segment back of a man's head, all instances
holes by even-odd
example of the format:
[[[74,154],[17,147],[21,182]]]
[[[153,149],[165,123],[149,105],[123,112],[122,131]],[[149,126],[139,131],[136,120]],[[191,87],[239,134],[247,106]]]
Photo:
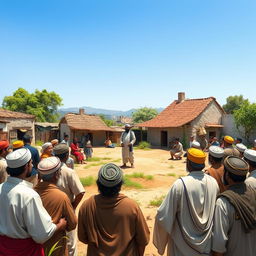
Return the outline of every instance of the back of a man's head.
[[[31,144],[32,138],[30,135],[26,134],[23,136],[23,140],[24,144]]]
[[[206,154],[201,150],[199,149],[193,148],[189,148],[187,151],[187,168],[189,172],[196,171],[200,171],[204,169],[205,165]]]
[[[240,183],[245,181],[247,174],[249,170],[249,166],[247,162],[239,157],[235,156],[229,156],[225,158],[224,163],[224,172],[225,170],[224,176],[224,180],[227,182],[226,176],[228,175],[229,178],[235,183]]]
[[[99,170],[97,182],[98,189],[101,195],[107,197],[112,197],[118,195],[121,189],[121,187],[123,183],[123,174],[121,169],[117,165],[110,163],[108,163],[101,167],[101,169]]]

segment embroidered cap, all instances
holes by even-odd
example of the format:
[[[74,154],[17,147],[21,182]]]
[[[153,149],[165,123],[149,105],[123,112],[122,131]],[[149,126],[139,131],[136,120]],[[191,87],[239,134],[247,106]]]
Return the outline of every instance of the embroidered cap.
[[[61,162],[59,158],[54,156],[43,159],[39,162],[38,166],[38,170],[40,174],[45,175],[51,174],[57,171],[61,168]]]
[[[253,162],[256,162],[256,151],[251,149],[246,149],[244,153],[244,158],[249,160]]]
[[[244,153],[243,152],[248,148],[244,145],[245,144],[240,143],[236,144],[236,147],[239,151],[240,152]]]
[[[10,153],[6,156],[7,166],[10,168],[18,168],[25,165],[26,164],[31,160],[31,153],[29,149],[25,148],[20,148]]]
[[[210,146],[209,149],[209,154],[214,157],[217,158],[222,158],[224,155],[224,151],[221,147],[217,146]]]
[[[239,157],[235,156],[229,156],[225,158],[224,163],[225,170],[226,170],[231,173],[238,176],[246,176],[249,170],[249,166],[247,162]]]

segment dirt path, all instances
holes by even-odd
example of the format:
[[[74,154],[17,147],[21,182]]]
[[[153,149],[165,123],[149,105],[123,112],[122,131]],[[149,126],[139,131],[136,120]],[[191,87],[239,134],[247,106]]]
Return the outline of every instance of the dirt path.
[[[158,255],[157,251],[152,242],[152,237],[155,214],[156,216],[157,207],[150,206],[150,201],[165,195],[167,194],[172,183],[180,176],[186,175],[184,160],[177,161],[167,160],[170,156],[168,151],[159,149],[153,149],[149,150],[135,150],[134,154],[135,156],[135,169],[130,168],[124,169],[124,174],[131,174],[135,172],[143,173],[146,175],[152,175],[154,179],[134,178],[131,179],[141,184],[143,188],[139,189],[124,187],[122,188],[122,192],[134,200],[139,204],[148,224],[151,234],[150,242],[145,251],[145,255]],[[95,148],[93,154],[94,157],[99,157],[98,161],[88,163],[84,165],[77,165],[75,168],[80,178],[85,177],[92,176],[96,179],[99,168],[103,163],[114,162],[118,165],[121,165],[121,148],[116,148],[112,149],[108,148]],[[97,194],[97,188],[95,184],[90,186],[86,187],[86,194],[83,200],[87,199],[92,195]],[[86,246],[79,242],[78,245],[79,256],[86,256]]]

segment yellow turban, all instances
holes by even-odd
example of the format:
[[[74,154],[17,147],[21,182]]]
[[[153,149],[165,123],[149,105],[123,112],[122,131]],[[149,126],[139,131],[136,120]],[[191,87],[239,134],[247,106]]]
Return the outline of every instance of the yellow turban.
[[[20,140],[17,140],[13,142],[12,145],[14,149],[18,149],[23,147],[24,146],[24,142]]]
[[[203,164],[205,163],[206,155],[202,150],[194,148],[189,148],[187,151],[187,158],[191,161],[198,164]]]
[[[224,141],[230,144],[233,144],[234,143],[234,139],[230,136],[225,136],[224,139]]]

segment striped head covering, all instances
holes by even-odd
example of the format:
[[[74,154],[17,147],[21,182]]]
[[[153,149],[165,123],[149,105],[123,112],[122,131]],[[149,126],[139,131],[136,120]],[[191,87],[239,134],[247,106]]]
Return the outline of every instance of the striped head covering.
[[[98,175],[98,180],[103,186],[108,187],[113,187],[118,184],[123,180],[123,173],[119,166],[116,165],[112,163],[110,163],[103,165],[100,169]]]
[[[43,159],[39,162],[38,166],[38,170],[40,174],[45,175],[51,174],[57,171],[61,168],[61,162],[59,158],[54,156]]]
[[[247,162],[244,160],[236,156],[229,156],[225,158],[224,163],[225,170],[235,175],[240,176],[246,176],[249,170],[249,166]]]

